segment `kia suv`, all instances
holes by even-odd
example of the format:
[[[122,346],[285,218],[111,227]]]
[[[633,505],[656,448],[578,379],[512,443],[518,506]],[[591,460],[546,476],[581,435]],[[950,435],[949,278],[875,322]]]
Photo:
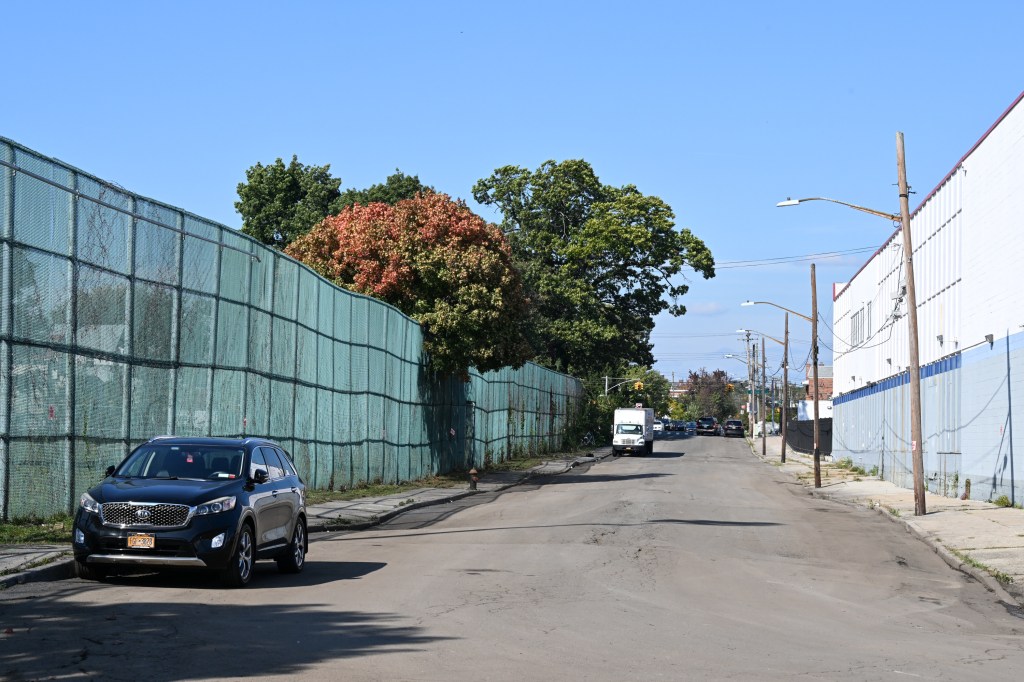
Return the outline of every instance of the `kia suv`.
[[[283,573],[299,573],[303,568],[308,547],[304,484],[283,447],[266,439],[156,437],[133,450],[119,465],[108,467],[106,478],[82,496],[74,521],[72,542],[77,576],[100,581],[117,567],[187,567],[217,571],[228,587],[243,587],[251,580],[255,560],[274,559]]]

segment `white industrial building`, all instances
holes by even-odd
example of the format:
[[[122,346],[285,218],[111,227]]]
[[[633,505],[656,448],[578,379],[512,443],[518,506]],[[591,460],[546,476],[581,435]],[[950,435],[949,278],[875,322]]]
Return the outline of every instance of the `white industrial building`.
[[[1024,276],[1024,92],[923,200],[910,217],[918,315],[924,469],[925,483],[930,491],[951,496],[962,496],[969,478],[971,498],[984,500],[1006,495],[1012,502],[1024,503],[1024,445],[1018,446],[1021,462],[1015,462],[1015,439],[1024,436]],[[902,486],[912,487],[908,334],[901,232],[899,228],[846,285],[835,286],[833,323],[834,339],[833,457],[846,458]]]

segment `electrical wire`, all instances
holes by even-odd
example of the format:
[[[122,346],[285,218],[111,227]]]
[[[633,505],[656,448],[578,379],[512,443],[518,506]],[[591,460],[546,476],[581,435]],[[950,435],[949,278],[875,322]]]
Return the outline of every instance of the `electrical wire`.
[[[878,245],[847,250],[816,253],[796,256],[789,256],[747,260],[723,261],[715,265],[715,270],[748,267],[759,267],[811,260],[837,258],[847,255],[878,251]]]

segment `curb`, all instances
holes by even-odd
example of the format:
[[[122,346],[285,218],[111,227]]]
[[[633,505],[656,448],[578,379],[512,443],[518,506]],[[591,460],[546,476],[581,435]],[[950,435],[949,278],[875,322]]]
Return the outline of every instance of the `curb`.
[[[565,462],[565,468],[555,471],[547,471],[541,474],[533,470],[526,470],[521,477],[512,482],[501,485],[486,491],[478,490],[465,490],[448,497],[408,504],[383,513],[366,521],[355,523],[326,522],[310,525],[308,529],[309,533],[332,532],[347,530],[353,531],[364,530],[381,524],[405,512],[420,508],[448,503],[484,492],[500,492],[521,484],[537,475],[558,475],[566,472],[580,465],[579,458]],[[612,453],[602,455],[582,455],[594,462],[601,461]]]
[[[74,576],[73,556],[62,556],[45,565],[36,567],[9,574],[4,576],[0,576],[0,591],[16,585],[32,582],[52,581],[66,579]]]

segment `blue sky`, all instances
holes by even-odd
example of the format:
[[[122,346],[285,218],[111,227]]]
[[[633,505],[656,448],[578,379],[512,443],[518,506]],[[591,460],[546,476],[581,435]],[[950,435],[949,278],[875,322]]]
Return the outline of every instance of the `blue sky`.
[[[895,229],[889,222],[821,201],[783,210],[774,205],[785,197],[825,196],[897,213],[895,133],[904,131],[913,209],[1022,91],[1024,5],[1013,2],[523,2],[435,2],[347,2],[5,3],[0,9],[6,55],[0,134],[134,191],[237,228],[236,187],[252,164],[297,154],[302,164],[329,164],[346,189],[367,187],[399,168],[444,192],[469,200],[473,183],[506,163],[534,168],[549,159],[585,158],[608,185],[633,184],[671,204],[679,226],[689,228],[709,246],[721,267],[712,281],[693,277],[683,318],[659,317],[653,338],[658,369],[677,379],[702,366],[745,376],[743,365],[722,356],[745,352],[735,329],[752,328],[782,338],[782,312],[767,306],[739,307],[745,299],[767,300],[810,314],[809,260],[757,267],[728,267],[728,263],[878,247]],[[820,316],[831,325],[831,284],[848,280],[869,256],[870,252],[816,260]],[[810,326],[792,318],[793,365],[802,365],[809,352]],[[830,333],[822,324],[822,361],[830,361]],[[782,347],[769,342],[768,360],[778,366]],[[475,207],[488,220],[500,219],[492,210]]]

